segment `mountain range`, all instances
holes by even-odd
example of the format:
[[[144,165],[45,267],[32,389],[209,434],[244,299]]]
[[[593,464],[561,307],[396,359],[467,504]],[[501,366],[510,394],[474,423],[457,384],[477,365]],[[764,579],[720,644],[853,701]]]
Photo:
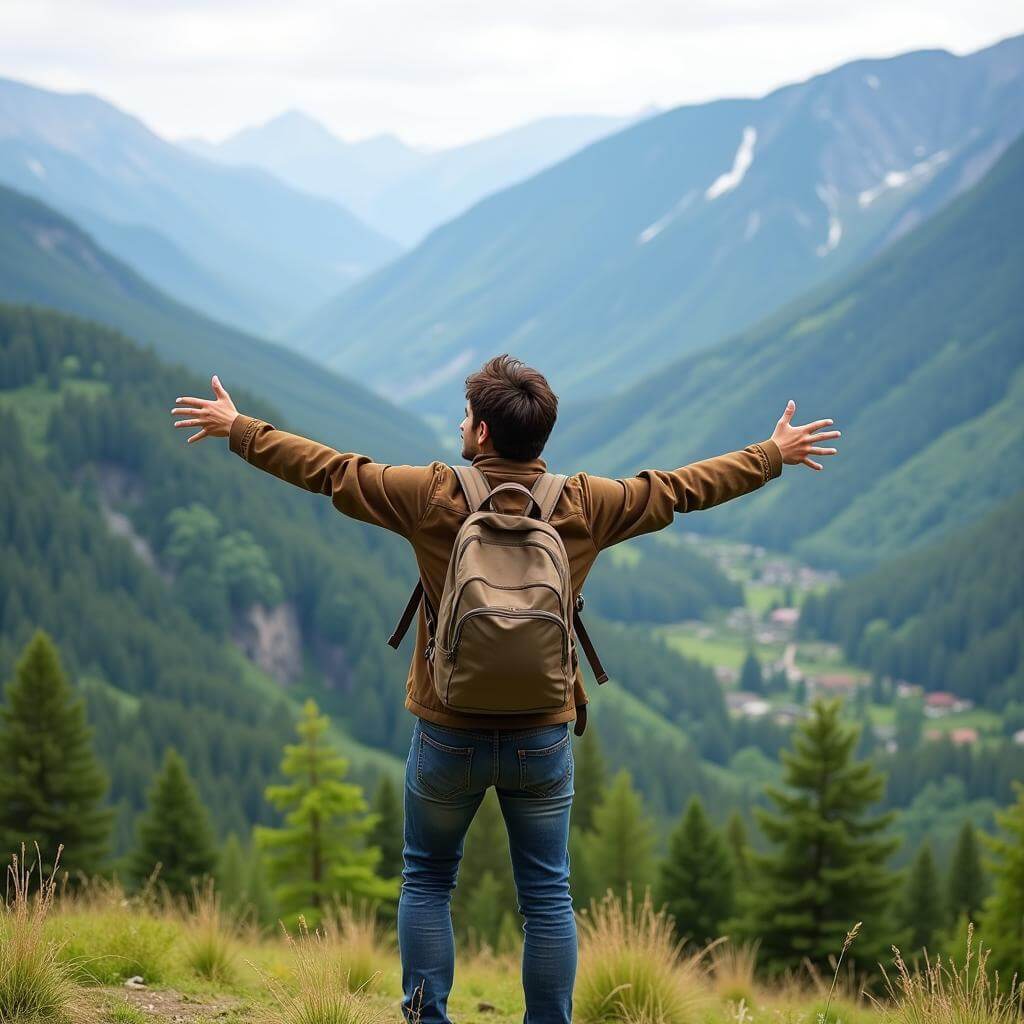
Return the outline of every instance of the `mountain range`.
[[[589,401],[622,390],[662,365],[750,326],[788,300],[873,257],[980,179],[1024,127],[1024,35],[963,57],[933,49],[882,60],[859,60],[757,99],[728,99],[670,110],[603,139],[531,179],[491,196],[436,230],[413,250],[345,291],[290,334],[297,348],[424,412],[437,414],[458,404],[463,376],[488,356],[505,349],[541,367],[566,401]]]
[[[847,572],[866,570],[973,522],[1024,487],[1024,204],[1024,139],[1015,141],[980,183],[862,267],[790,304],[753,328],[663,368],[615,398],[571,413],[553,434],[550,459],[565,471],[577,466],[612,475],[632,474],[642,467],[671,468],[770,436],[788,398],[796,400],[795,425],[829,417],[843,434],[835,443],[838,455],[817,457],[824,470],[785,465],[781,479],[745,499],[691,520],[690,529],[725,533]],[[935,177],[935,188],[952,191],[960,177],[956,166],[947,166]]]
[[[458,146],[430,152],[410,147],[391,134],[351,142],[340,139],[315,119],[293,109],[261,125],[249,127],[216,144],[188,139],[182,143],[198,154],[233,164],[256,166],[305,191],[337,201],[385,235],[407,246],[415,245],[435,227],[465,211],[482,198],[525,179],[605,135],[610,135],[638,118],[595,115],[571,115],[543,118],[495,135]]]
[[[335,203],[298,191],[256,167],[231,167],[196,156],[154,134],[142,122],[94,95],[59,93],[0,78],[0,183],[33,195],[71,217],[113,253],[179,299],[232,324],[265,333],[279,331],[355,279],[397,255],[399,247]]]

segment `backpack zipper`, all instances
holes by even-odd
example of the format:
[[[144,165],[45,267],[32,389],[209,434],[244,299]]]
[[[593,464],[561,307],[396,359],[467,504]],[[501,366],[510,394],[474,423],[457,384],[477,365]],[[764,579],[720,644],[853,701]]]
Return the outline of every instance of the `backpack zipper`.
[[[468,584],[474,581],[483,581],[490,589],[505,590],[525,590],[535,586],[550,590],[556,597],[561,611],[563,607],[561,595],[556,587],[549,583],[540,581],[512,586],[504,586],[488,582],[484,576],[478,574],[469,577],[461,583],[454,595],[449,612],[447,638],[450,647],[457,623],[456,614],[461,597]]]
[[[461,637],[463,626],[467,619],[480,615],[500,615],[505,616],[542,618],[550,620],[558,625],[562,633],[561,646],[561,667],[565,671],[567,658],[568,634],[563,619],[551,612],[541,610],[531,609],[477,608],[465,613],[457,623],[453,642],[449,651],[445,652],[447,661],[454,662],[456,658]]]

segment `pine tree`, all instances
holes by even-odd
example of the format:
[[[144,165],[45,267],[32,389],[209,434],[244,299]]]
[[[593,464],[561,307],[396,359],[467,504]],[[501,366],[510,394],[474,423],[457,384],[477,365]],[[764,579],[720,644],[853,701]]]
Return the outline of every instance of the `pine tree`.
[[[266,853],[268,874],[286,923],[294,925],[302,914],[311,930],[319,924],[324,911],[334,896],[389,900],[397,898],[398,879],[381,879],[375,872],[381,850],[364,842],[377,820],[369,811],[360,786],[344,781],[349,763],[329,746],[325,737],[329,723],[311,699],[306,701],[297,729],[301,742],[286,745],[281,770],[290,783],[267,786],[266,799],[286,815],[283,828],[258,826],[253,830],[256,843]]]
[[[749,886],[750,876],[749,848],[747,837],[747,831],[742,816],[738,810],[734,809],[731,813],[727,822],[725,832],[725,837],[733,862],[735,876],[738,890]]]
[[[1019,977],[1024,959],[1024,783],[1014,781],[1013,788],[1017,795],[1016,803],[996,814],[996,820],[1002,834],[994,836],[982,835],[982,840],[994,856],[989,866],[992,880],[992,891],[985,901],[981,920],[980,931],[987,945],[992,946],[991,967],[997,968],[1006,980],[1016,971]]]
[[[624,898],[627,886],[631,886],[636,896],[641,896],[644,887],[653,884],[655,873],[653,854],[654,838],[653,825],[644,810],[641,796],[633,787],[630,773],[623,768],[616,776],[594,813],[594,828],[587,838],[587,858],[600,894],[610,888],[619,898]]]
[[[89,875],[98,871],[109,848],[114,810],[101,805],[110,783],[99,764],[92,746],[93,731],[86,723],[84,700],[76,699],[64,673],[55,646],[46,632],[36,629],[16,665],[15,674],[6,689],[6,704],[0,710],[0,839],[6,852],[20,852],[21,842],[34,857],[34,842],[39,845],[44,873],[51,872],[59,844],[64,847],[60,857],[60,865],[73,877],[79,872]]]
[[[902,922],[910,934],[909,948],[914,951],[925,949],[934,953],[936,940],[945,920],[945,909],[940,890],[938,873],[929,843],[925,842],[921,847],[910,869],[901,909]]]
[[[699,797],[693,796],[670,839],[668,856],[660,865],[657,902],[665,905],[674,919],[677,935],[702,943],[718,937],[721,924],[733,911],[735,899],[735,867],[725,840],[709,821]]]
[[[389,775],[383,774],[376,790],[373,808],[378,820],[369,833],[369,845],[376,847],[382,852],[377,866],[377,873],[384,878],[393,878],[401,875],[403,868],[403,810],[394,783]]]
[[[605,789],[607,772],[604,757],[596,730],[592,724],[584,733],[575,751],[573,776],[574,794],[571,816],[573,826],[581,830],[590,830],[593,826],[594,812],[601,800]]]
[[[865,922],[852,953],[863,963],[874,964],[886,954],[892,937],[886,913],[897,879],[884,865],[900,839],[881,835],[894,816],[894,811],[869,818],[867,810],[882,797],[885,779],[868,763],[852,761],[851,754],[857,741],[857,728],[841,724],[839,700],[813,702],[810,716],[794,731],[794,749],[781,751],[786,789],[768,785],[764,791],[776,808],[773,813],[758,807],[755,812],[764,834],[777,849],[771,854],[750,854],[759,878],[745,928],[751,938],[761,938],[761,953],[771,971],[800,966],[804,957],[826,970],[829,956],[840,952],[848,930],[858,921]]]
[[[207,810],[203,805],[183,759],[173,747],[168,747],[160,770],[150,787],[147,809],[138,821],[136,846],[129,859],[129,873],[140,884],[145,883],[159,865],[157,879],[172,895],[191,897],[195,885],[216,870],[218,854]]]
[[[966,915],[969,921],[976,922],[985,894],[986,883],[977,834],[971,821],[965,821],[959,833],[951,862],[947,885],[947,907],[951,921],[955,921],[962,915]]]
[[[741,668],[739,683],[740,690],[753,693],[763,694],[765,689],[761,666],[753,650],[748,650]]]

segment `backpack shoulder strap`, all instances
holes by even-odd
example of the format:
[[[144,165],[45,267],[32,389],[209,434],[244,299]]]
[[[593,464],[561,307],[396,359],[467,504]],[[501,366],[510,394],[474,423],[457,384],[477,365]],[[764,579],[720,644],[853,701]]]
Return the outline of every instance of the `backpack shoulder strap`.
[[[568,478],[565,474],[542,473],[537,479],[531,489],[541,513],[542,520],[548,522],[552,514]]]
[[[480,470],[473,466],[456,465],[451,467],[454,471],[465,496],[471,512],[477,512],[491,490],[486,478]]]

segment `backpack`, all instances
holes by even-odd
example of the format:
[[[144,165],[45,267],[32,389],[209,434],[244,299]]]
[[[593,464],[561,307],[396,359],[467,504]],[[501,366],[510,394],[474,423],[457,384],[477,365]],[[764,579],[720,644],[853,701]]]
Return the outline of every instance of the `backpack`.
[[[492,489],[477,467],[454,466],[470,511],[456,535],[438,609],[433,609],[419,580],[388,644],[397,650],[422,599],[428,627],[428,640],[424,653],[431,665],[434,689],[443,707],[465,714],[510,715],[562,710],[567,705],[577,666],[576,637],[584,649],[599,684],[608,679],[580,618],[584,596],[573,599],[568,559],[560,535],[548,522],[568,477],[543,473],[530,489],[516,482],[505,482]],[[501,513],[492,508],[492,497],[500,492],[519,492],[529,501],[523,513]]]

